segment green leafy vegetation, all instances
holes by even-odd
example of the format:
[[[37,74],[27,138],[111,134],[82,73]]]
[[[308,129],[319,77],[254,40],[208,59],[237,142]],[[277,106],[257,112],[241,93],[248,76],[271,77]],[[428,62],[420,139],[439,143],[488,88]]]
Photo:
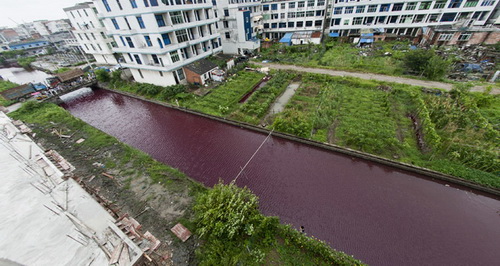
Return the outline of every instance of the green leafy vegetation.
[[[211,90],[211,93],[202,97],[195,97],[189,98],[181,103],[182,106],[209,114],[220,116],[223,116],[232,112],[238,108],[238,101],[258,83],[264,76],[262,73],[243,71],[230,78],[229,77],[227,82]]]
[[[23,57],[18,59],[17,61],[20,66],[26,69],[32,68],[31,67],[31,63],[35,62],[36,61],[36,57],[32,56],[33,57]]]
[[[109,72],[103,69],[97,69],[99,70],[95,70],[96,79],[100,82],[109,82],[111,80],[111,76],[110,76]]]
[[[63,67],[61,68],[60,68],[54,71],[53,72],[57,74],[66,72],[72,69],[67,67]]]
[[[349,78],[312,74],[305,74],[302,79],[303,83],[284,111],[276,116],[273,126],[276,130],[315,140],[334,144],[424,167],[473,181],[482,185],[499,188],[500,184],[499,171],[498,124],[499,108],[493,104],[498,102],[498,97],[486,94],[472,94],[465,88],[458,86],[448,94],[437,90],[424,92],[420,88],[399,84],[393,84]]]
[[[197,252],[201,265],[251,265],[281,263],[290,263],[304,265],[362,265],[362,263],[343,253],[331,249],[327,244],[314,238],[308,237],[287,225],[280,225],[278,218],[263,216],[258,209],[258,198],[246,188],[240,188],[233,184],[225,185],[220,183],[204,193],[198,195],[194,208],[196,217],[196,231],[206,243]]]
[[[7,90],[15,87],[20,85],[16,83],[15,83],[5,80],[0,80],[0,92],[3,91]],[[0,97],[0,105],[3,106],[8,106],[14,103],[16,102],[7,100],[1,96]]]
[[[423,50],[419,49],[409,51],[410,42],[378,42],[373,44],[374,48],[359,48],[347,43],[340,43],[330,40],[321,45],[308,44],[304,45],[283,46],[282,44],[276,44],[269,48],[263,49],[260,53],[263,59],[286,64],[292,64],[310,67],[331,68],[341,70],[366,72],[398,76],[408,73],[434,80],[442,79],[447,74],[450,63],[450,60],[445,60],[440,57],[432,50]],[[413,60],[418,64],[411,64]]]

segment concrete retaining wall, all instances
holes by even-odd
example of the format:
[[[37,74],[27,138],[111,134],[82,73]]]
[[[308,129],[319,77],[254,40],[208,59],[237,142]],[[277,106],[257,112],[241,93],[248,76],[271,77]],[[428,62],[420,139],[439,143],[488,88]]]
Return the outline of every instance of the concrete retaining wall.
[[[467,180],[428,169],[388,159],[374,155],[327,143],[323,143],[299,137],[285,133],[277,132],[273,132],[272,136],[281,138],[324,149],[335,152],[338,152],[350,156],[367,160],[403,170],[423,175],[429,178],[447,182],[454,184],[463,186],[485,193],[500,197],[500,189],[485,187]],[[265,134],[269,134],[270,130],[245,123],[227,119],[176,106],[166,103],[149,99],[130,93],[112,89],[105,84],[99,82],[97,86],[117,93],[168,107],[228,124],[251,130]]]

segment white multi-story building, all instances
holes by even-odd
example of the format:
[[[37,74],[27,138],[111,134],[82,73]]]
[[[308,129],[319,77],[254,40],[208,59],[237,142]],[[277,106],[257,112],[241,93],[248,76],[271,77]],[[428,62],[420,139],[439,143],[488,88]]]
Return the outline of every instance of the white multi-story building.
[[[69,21],[62,19],[60,20],[55,20],[49,21],[45,24],[51,34],[53,34],[61,32],[66,32],[71,30],[71,26],[69,22]]]
[[[50,33],[46,25],[47,22],[48,24],[48,20],[40,20],[38,21],[33,21],[33,25],[36,30],[39,34],[43,36],[47,36],[51,34]]]
[[[132,0],[94,0],[99,16],[103,21],[109,35],[113,37],[118,47],[112,51],[122,54],[125,61],[122,66],[130,68],[133,76],[136,81],[166,86],[185,82],[185,75],[182,67],[203,58],[222,51],[221,41],[216,22],[220,20],[215,16],[213,5],[210,0],[146,0],[142,1]]]
[[[285,33],[294,32],[313,32],[317,31],[322,32],[323,26],[325,19],[325,14],[328,10],[327,5],[327,0],[273,0],[263,0],[262,6],[263,18],[264,37],[270,39],[276,40],[281,38]]]
[[[493,15],[495,7],[499,0],[397,0],[358,0],[354,1],[342,0],[335,0],[332,11],[329,31],[335,35],[346,36],[359,33],[361,29],[370,29],[376,32],[401,35],[416,36],[423,27],[431,26],[454,25],[460,24],[465,28],[475,26],[482,26],[486,24],[489,17]]]
[[[257,35],[262,33],[262,25],[261,4],[261,0],[224,0],[222,1],[214,2],[217,9],[217,13],[221,20],[218,29],[221,35],[223,50],[224,53],[229,54],[239,54],[243,55],[248,52],[252,52],[260,48],[260,40]]]
[[[80,46],[86,54],[90,54],[94,57],[97,63],[102,64],[117,64],[118,62],[112,50],[116,45],[113,38],[108,37],[104,25],[97,16],[97,10],[92,2],[87,2],[78,4],[72,7],[64,8],[65,11],[74,29],[73,33]],[[73,45],[73,43],[69,43],[69,45]]]

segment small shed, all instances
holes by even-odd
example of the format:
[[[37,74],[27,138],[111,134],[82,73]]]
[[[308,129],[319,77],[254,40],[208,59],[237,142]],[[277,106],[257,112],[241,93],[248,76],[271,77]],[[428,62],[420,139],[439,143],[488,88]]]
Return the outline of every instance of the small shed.
[[[67,82],[72,81],[84,75],[85,74],[83,70],[78,68],[76,69],[71,70],[58,74],[54,75],[62,82]]]
[[[206,82],[211,79],[211,71],[218,67],[216,64],[205,59],[202,59],[197,61],[183,67],[184,71],[186,75],[186,80],[190,83],[198,85],[205,85]]]

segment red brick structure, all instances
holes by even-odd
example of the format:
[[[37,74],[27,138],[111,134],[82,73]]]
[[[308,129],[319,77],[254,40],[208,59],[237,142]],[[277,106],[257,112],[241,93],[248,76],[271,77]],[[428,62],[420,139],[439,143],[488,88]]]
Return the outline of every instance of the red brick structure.
[[[487,44],[495,44],[500,42],[500,28],[494,27],[473,27],[467,28],[463,27],[459,28],[427,27],[423,32],[420,39],[420,45],[448,45],[463,46]]]

